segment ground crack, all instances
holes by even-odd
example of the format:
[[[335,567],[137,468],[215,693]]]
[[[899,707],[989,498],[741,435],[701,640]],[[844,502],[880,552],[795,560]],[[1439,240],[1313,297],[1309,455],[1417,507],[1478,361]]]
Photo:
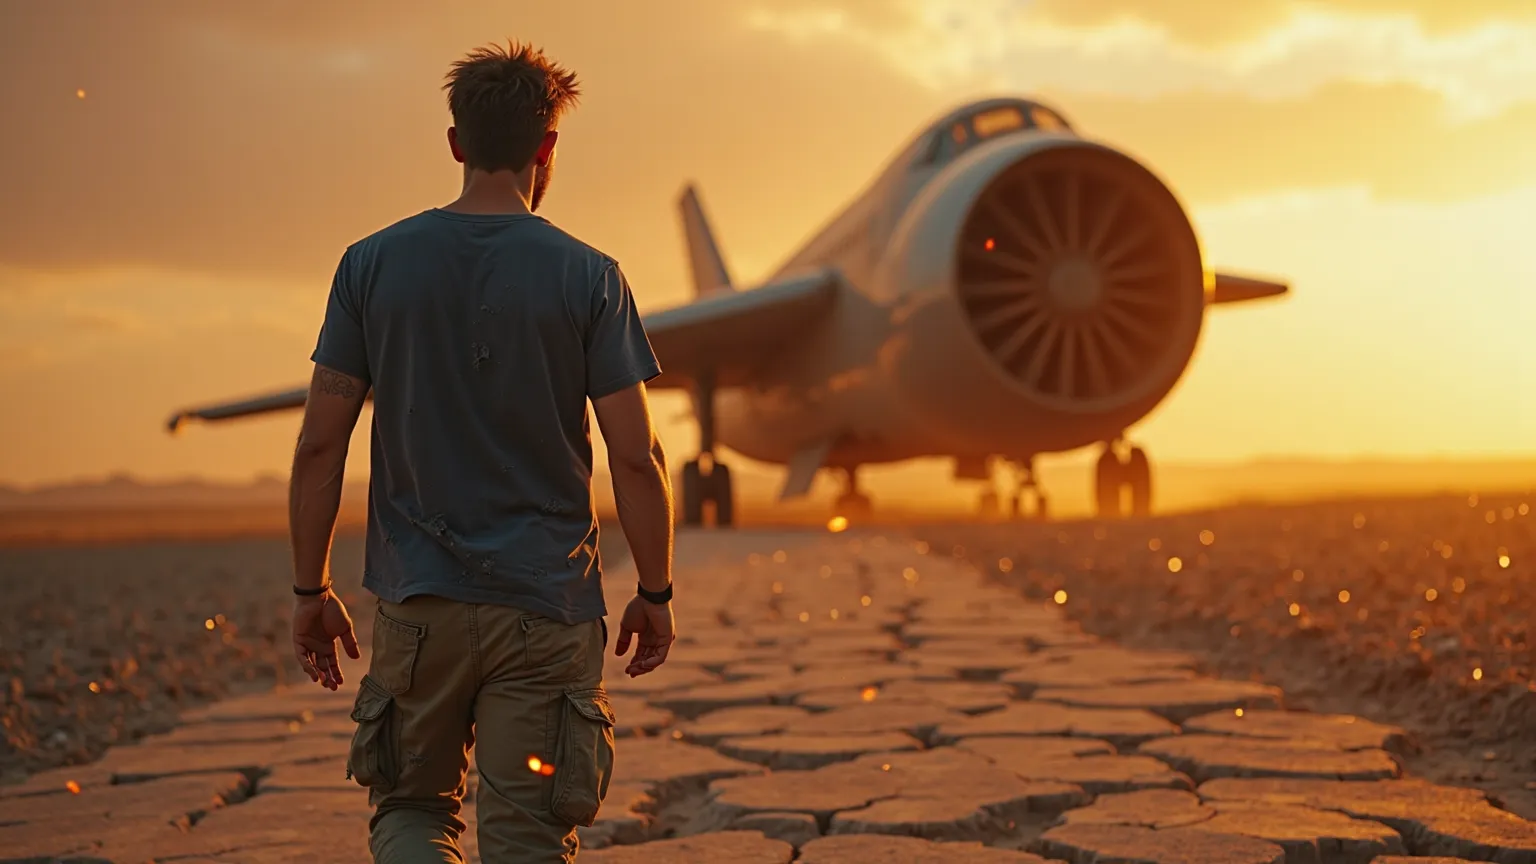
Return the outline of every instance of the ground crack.
[[[208,807],[190,811],[172,820],[171,823],[185,833],[196,827],[206,816],[215,811],[245,803],[261,792],[260,782],[272,772],[270,768],[250,766],[236,769],[243,779],[232,789],[217,793],[210,802]]]

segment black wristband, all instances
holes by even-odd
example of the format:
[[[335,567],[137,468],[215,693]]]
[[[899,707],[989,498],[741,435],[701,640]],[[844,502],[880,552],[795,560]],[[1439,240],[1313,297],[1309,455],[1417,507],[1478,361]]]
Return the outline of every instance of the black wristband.
[[[317,588],[301,588],[295,585],[293,591],[295,595],[303,597],[310,597],[319,596],[324,594],[331,590],[331,585],[329,582],[324,585]]]
[[[670,581],[666,588],[659,592],[653,592],[648,590],[641,584],[637,584],[637,593],[643,599],[654,604],[665,604],[671,602],[673,595],[673,585]]]

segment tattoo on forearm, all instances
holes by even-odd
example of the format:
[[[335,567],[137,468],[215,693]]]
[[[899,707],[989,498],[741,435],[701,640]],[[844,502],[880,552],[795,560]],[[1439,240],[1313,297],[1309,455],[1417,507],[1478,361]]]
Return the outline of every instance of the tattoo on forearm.
[[[353,379],[341,373],[322,368],[316,370],[316,382],[320,392],[345,398],[355,398],[357,391],[357,386]]]

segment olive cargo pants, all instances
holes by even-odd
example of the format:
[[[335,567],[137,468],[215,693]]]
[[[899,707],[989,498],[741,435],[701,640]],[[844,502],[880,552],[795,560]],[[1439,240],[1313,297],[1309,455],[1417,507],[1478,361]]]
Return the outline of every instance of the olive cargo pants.
[[[572,626],[512,607],[460,603],[432,596],[416,596],[398,604],[379,601],[369,671],[361,681],[351,718],[358,723],[347,761],[349,776],[367,789],[375,814],[370,823],[370,849],[378,864],[462,864],[458,841],[467,826],[460,816],[470,748],[475,746],[480,782],[476,799],[480,856],[486,864],[521,862],[574,862],[578,846],[575,826],[592,824],[610,781],[614,754],[614,715],[601,681],[607,626],[599,619]]]

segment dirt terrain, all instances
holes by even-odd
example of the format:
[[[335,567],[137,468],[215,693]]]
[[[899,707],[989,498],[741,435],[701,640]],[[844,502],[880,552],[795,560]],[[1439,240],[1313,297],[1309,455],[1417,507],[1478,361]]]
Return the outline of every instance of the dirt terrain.
[[[1419,776],[1488,789],[1525,816],[1536,815],[1536,715],[1530,623],[1536,600],[1529,562],[1536,561],[1536,521],[1528,514],[1536,497],[1493,496],[1247,507],[1115,523],[952,525],[913,529],[939,552],[957,554],[1034,599],[1063,595],[1065,612],[1092,631],[1131,645],[1195,650],[1218,675],[1258,678],[1285,689],[1288,706],[1349,713],[1408,727],[1423,748],[1409,766]],[[284,539],[169,541],[0,549],[0,581],[8,598],[0,608],[1,778],[12,781],[43,768],[90,761],[108,746],[168,728],[177,713],[218,697],[295,679],[287,647],[288,553]],[[335,576],[361,619],[372,610],[359,586],[361,539],[349,535],[338,539]],[[604,553],[615,560],[623,553],[620,531],[607,530]]]
[[[1246,507],[1125,522],[948,526],[918,532],[939,552],[963,557],[1031,598],[1060,598],[1068,615],[1090,631],[1134,647],[1174,648],[1198,653],[1214,674],[1265,681],[1285,690],[1287,707],[1348,713],[1405,727],[1414,734],[1421,751],[1407,760],[1411,772],[1435,781],[1483,788],[1529,819],[1536,814],[1536,646],[1532,631],[1536,610],[1536,495],[1467,496]]]
[[[1028,600],[945,550],[888,527],[864,526],[846,531],[681,531],[676,551],[678,641],[665,667],[635,679],[621,673],[627,658],[605,655],[607,694],[571,692],[595,713],[526,757],[528,766],[560,788],[570,735],[610,730],[618,740],[606,796],[593,824],[577,830],[587,864],[792,864],[1036,864],[1119,860],[1150,864],[1438,864],[1455,860],[1536,862],[1536,824],[1500,808],[1478,790],[1429,783],[1404,770],[1399,758],[1410,744],[1404,730],[1351,716],[1281,710],[1287,694],[1268,684],[1202,675],[1194,653],[1127,648],[1084,632],[1053,599]],[[20,785],[0,787],[0,848],[15,861],[367,862],[368,797],[346,773],[352,706],[370,684],[353,675],[336,694],[305,683],[224,700],[186,713],[172,732],[108,750],[95,762],[36,773]],[[634,570],[615,567],[604,589],[611,609],[629,599]],[[500,860],[473,830],[458,838],[467,861]],[[466,787],[483,791],[494,778],[479,774],[478,752],[470,758]],[[471,794],[461,815],[473,829],[488,798]],[[398,712],[367,721],[387,730]]]

